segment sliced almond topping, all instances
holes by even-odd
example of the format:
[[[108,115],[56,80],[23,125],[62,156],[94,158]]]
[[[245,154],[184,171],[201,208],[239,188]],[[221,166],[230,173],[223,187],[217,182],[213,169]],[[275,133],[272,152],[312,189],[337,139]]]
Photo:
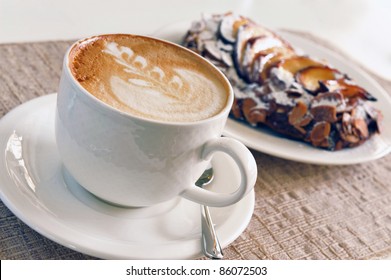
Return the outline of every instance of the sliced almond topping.
[[[305,135],[307,132],[305,129],[299,126],[294,126],[296,130],[298,130],[301,134]]]
[[[307,115],[300,121],[299,126],[304,127],[308,125],[313,119],[310,115],[309,113],[308,115]]]
[[[299,125],[305,115],[306,115],[307,111],[307,106],[304,102],[300,101],[299,100],[296,105],[290,112],[288,116],[288,120],[290,124],[294,126]]]
[[[359,136],[361,136],[361,138],[367,138],[369,135],[369,133],[367,125],[365,121],[366,120],[360,119],[354,119],[353,124],[353,125],[359,132]]]
[[[347,134],[341,133],[340,135],[342,139],[352,144],[358,143],[360,140],[358,136],[351,134]]]
[[[251,109],[255,107],[256,106],[256,102],[251,98],[246,98],[242,100],[242,110],[243,114],[247,119],[247,117],[250,113]]]
[[[314,146],[327,148],[331,145],[330,144],[327,138],[326,138],[320,142],[313,142]]]
[[[312,106],[320,105],[324,105],[324,103],[331,104],[337,106],[343,103],[343,95],[337,92],[328,92],[324,93],[321,93],[314,97],[313,101],[312,102]]]
[[[233,105],[232,104],[231,112],[236,119],[242,119],[243,117],[242,111],[241,108],[242,99],[234,98]]]
[[[260,122],[265,122],[266,118],[266,109],[256,108],[257,104],[252,98],[247,98],[243,100],[242,105],[242,111],[245,118],[250,124],[255,125]]]
[[[319,143],[326,139],[329,135],[330,133],[331,127],[330,123],[323,121],[315,124],[311,132],[310,138],[312,143]]]
[[[265,123],[267,115],[267,111],[264,109],[259,108],[255,108],[250,111],[250,114],[249,114],[247,119],[250,123],[255,124],[261,123]]]
[[[344,147],[343,140],[342,142],[341,140],[337,142],[334,148],[334,150],[340,150]]]
[[[338,120],[337,117],[337,111],[335,106],[327,105],[320,105],[322,106],[318,106],[311,108],[311,113],[316,121],[324,121],[332,123],[336,122]]]

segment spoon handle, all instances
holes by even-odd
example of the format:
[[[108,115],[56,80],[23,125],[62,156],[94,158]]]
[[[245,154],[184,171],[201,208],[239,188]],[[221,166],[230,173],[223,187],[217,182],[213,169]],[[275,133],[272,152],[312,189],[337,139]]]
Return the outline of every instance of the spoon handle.
[[[210,258],[215,259],[222,259],[223,257],[223,253],[217,236],[214,227],[210,214],[209,209],[207,206],[201,205],[202,232],[202,249],[205,255]]]

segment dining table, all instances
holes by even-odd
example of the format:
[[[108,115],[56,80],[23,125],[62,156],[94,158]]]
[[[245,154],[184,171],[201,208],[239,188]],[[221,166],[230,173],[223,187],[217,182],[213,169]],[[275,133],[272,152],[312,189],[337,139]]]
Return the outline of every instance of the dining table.
[[[198,18],[202,12],[222,12],[234,10],[277,30],[284,30],[338,55],[359,71],[386,94],[385,100],[391,99],[391,42],[385,27],[379,24],[391,24],[391,20],[383,17],[391,8],[389,2],[383,1],[305,1],[227,1],[223,4],[219,1],[187,1],[186,5],[180,1],[125,1],[115,0],[99,4],[94,1],[50,1],[14,1],[0,0],[0,127],[5,116],[29,101],[55,94],[59,85],[64,55],[75,40],[93,34],[117,32],[136,33],[149,35],[165,26]],[[225,260],[338,260],[391,259],[391,159],[390,148],[379,157],[360,162],[328,163],[322,164],[322,154],[317,162],[301,161],[299,155],[294,159],[256,148],[258,144],[248,146],[257,163],[258,173],[253,195],[253,205],[248,222],[223,249]],[[62,242],[21,218],[20,212],[0,200],[0,259],[6,260],[59,259],[81,260],[103,258],[87,251]],[[217,235],[224,234],[223,230],[216,224]],[[206,259],[200,252],[195,259]],[[384,130],[388,130],[391,124],[384,123]]]

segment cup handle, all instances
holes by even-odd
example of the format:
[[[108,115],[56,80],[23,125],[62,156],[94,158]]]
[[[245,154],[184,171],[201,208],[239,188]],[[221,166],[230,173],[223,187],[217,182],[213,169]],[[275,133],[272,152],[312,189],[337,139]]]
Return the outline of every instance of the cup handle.
[[[194,186],[187,189],[181,193],[181,196],[192,201],[205,205],[215,207],[222,207],[234,204],[244,197],[254,186],[257,176],[257,166],[254,158],[250,151],[240,142],[231,138],[221,137],[214,140],[211,140],[206,143],[203,149],[201,157],[205,160],[210,160],[213,154],[219,151],[228,154],[236,163],[239,168],[241,176],[241,181],[239,186],[235,192],[227,194],[225,193],[217,193]]]

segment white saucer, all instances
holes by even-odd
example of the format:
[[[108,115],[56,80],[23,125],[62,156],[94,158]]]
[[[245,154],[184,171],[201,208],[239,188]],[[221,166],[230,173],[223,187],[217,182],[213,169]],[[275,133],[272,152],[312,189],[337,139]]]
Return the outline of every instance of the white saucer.
[[[54,137],[54,122],[56,94],[51,94],[25,103],[16,108],[0,120],[0,150],[5,151],[0,158],[0,198],[13,213],[29,226],[43,235],[67,247],[96,257],[110,259],[191,259],[201,257],[200,235],[201,227],[199,205],[179,197],[163,204],[147,208],[121,208],[104,203],[86,191],[70,178],[63,176],[61,164]],[[211,208],[211,212],[222,247],[226,247],[242,233],[250,221],[254,207],[254,190],[237,204],[223,208]],[[230,158],[223,154],[216,154],[212,161],[216,176],[210,187],[216,192],[231,192],[239,183],[239,172]]]

